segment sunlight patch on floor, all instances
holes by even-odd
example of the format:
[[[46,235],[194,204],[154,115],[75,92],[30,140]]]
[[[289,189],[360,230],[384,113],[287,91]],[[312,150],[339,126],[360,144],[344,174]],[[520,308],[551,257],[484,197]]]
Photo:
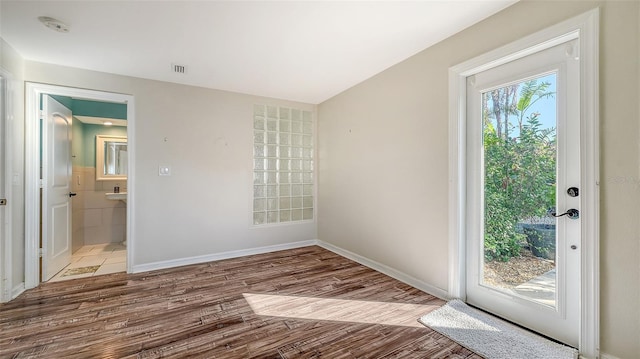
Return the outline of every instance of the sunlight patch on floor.
[[[427,313],[440,307],[440,305],[432,305],[354,300],[335,299],[311,297],[264,294],[242,293],[256,315],[283,317],[302,319],[348,322],[414,327],[424,327],[416,320]]]

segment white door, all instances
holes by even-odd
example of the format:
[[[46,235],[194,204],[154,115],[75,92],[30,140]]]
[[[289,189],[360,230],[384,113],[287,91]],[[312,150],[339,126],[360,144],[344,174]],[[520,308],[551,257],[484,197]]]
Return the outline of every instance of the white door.
[[[5,94],[6,89],[4,77],[0,76],[0,250],[0,254],[4,263],[8,257],[8,249],[5,240],[11,236],[6,230],[9,226],[8,225],[6,213],[6,201],[8,190],[5,185],[6,181],[6,151],[5,147],[8,141],[7,128]],[[10,299],[9,292],[9,288],[6,288],[7,282],[6,278],[9,274],[4,267],[0,267],[0,302]]]
[[[70,263],[72,247],[71,238],[72,231],[71,222],[72,209],[71,204],[71,183],[72,171],[71,154],[72,114],[70,110],[49,96],[44,95],[43,101],[42,144],[43,148],[42,169],[43,186],[42,207],[42,243],[44,250],[42,265],[42,281],[48,280]]]
[[[580,78],[577,39],[476,74],[467,79],[467,271],[466,302],[572,346],[578,347],[580,302],[580,252],[581,228],[579,215],[580,205]]]

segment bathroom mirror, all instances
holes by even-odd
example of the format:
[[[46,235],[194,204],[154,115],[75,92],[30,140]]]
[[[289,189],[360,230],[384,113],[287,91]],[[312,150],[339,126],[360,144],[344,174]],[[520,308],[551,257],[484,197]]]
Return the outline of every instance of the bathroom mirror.
[[[118,136],[96,135],[96,180],[127,180],[128,157],[127,152],[127,136]]]

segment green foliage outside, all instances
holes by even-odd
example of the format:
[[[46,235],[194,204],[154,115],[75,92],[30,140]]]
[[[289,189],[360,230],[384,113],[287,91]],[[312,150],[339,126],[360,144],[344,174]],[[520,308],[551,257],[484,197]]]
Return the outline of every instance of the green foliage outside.
[[[553,97],[554,93],[548,91],[550,84],[546,82],[538,84],[535,80],[491,91],[483,95],[483,127],[485,178],[485,228],[484,241],[485,259],[489,261],[496,260],[507,261],[512,257],[519,256],[527,235],[517,232],[517,224],[526,219],[545,216],[548,209],[555,205],[556,139],[556,128],[544,128],[541,123],[540,114],[530,111],[531,106],[541,99]]]

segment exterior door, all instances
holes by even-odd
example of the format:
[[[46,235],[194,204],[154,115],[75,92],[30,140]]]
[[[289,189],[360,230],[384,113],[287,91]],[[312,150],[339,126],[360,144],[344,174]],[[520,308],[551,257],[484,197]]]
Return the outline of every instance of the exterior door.
[[[71,188],[72,167],[71,156],[72,114],[70,110],[49,96],[45,94],[43,99],[42,144],[43,149],[42,168],[43,187],[42,204],[42,244],[43,248],[42,273],[42,280],[47,281],[69,264],[72,252],[71,234],[72,236],[71,217],[72,213]]]
[[[509,320],[570,345],[577,347],[579,342],[581,221],[580,216],[580,82],[578,40],[573,40],[477,74],[467,79],[467,282],[466,286],[467,302]]]

